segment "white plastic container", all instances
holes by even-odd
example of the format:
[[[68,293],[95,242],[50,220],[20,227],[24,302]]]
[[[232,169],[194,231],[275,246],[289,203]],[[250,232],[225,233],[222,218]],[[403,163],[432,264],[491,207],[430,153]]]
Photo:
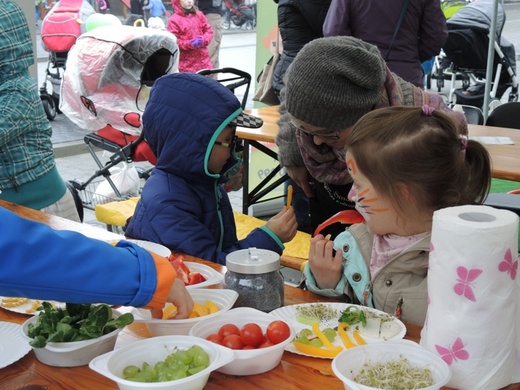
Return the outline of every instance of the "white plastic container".
[[[206,265],[194,262],[185,262],[186,266],[190,267],[190,271],[199,272],[206,280],[203,282],[187,286],[188,291],[189,290],[201,288],[207,288],[211,286],[215,286],[222,285],[224,279],[223,275],[212,268]]]
[[[116,350],[97,357],[90,362],[89,367],[93,370],[117,383],[119,389],[126,390],[160,389],[165,390],[202,390],[208,380],[210,373],[223,365],[227,364],[235,358],[235,354],[232,350],[199,338],[187,336],[161,336],[138,341]],[[186,350],[195,344],[203,348],[208,354],[211,362],[207,368],[191,376],[173,381],[152,383],[142,383],[125,380],[122,374],[123,370],[126,366],[133,365],[141,366],[144,361],[152,365],[165,359],[176,347],[182,350]]]
[[[345,350],[336,356],[332,362],[332,367],[334,374],[343,382],[345,390],[376,390],[377,388],[356,383],[353,379],[361,370],[365,363],[369,362],[375,364],[399,360],[402,357],[407,358],[411,365],[420,368],[429,368],[432,374],[434,384],[420,390],[436,390],[447,384],[451,377],[451,372],[448,365],[439,357],[427,350],[423,348],[418,344],[408,340],[398,340],[377,343],[373,343]]]
[[[123,329],[119,328],[112,332],[101,337],[95,339],[71,342],[48,342],[44,348],[33,348],[36,358],[41,362],[49,366],[66,367],[73,367],[87,365],[94,357],[107,352],[113,350],[119,333]],[[34,340],[27,335],[28,331],[28,325],[37,321],[38,316],[34,316],[24,322],[21,329],[23,337],[27,339],[27,343]],[[118,317],[119,313],[113,310],[113,316]]]
[[[134,316],[135,322],[144,322],[152,336],[175,335],[187,335],[192,326],[201,321],[207,319],[215,319],[224,314],[231,309],[239,294],[234,291],[226,289],[192,289],[190,294],[195,302],[204,305],[206,300],[211,300],[219,307],[219,311],[202,317],[183,319],[169,319],[165,320],[152,318],[149,310],[132,308],[131,312]]]
[[[285,341],[270,347],[256,349],[240,350],[234,350],[236,354],[236,358],[231,362],[216,370],[222,373],[232,375],[252,375],[266,372],[276,367],[281,360],[286,345],[293,340],[295,336],[295,332],[291,325],[287,324],[291,331],[290,335]],[[264,333],[271,322],[280,319],[276,317],[256,309],[245,307],[235,308],[214,319],[205,319],[194,325],[189,332],[190,336],[196,336],[204,339],[209,335],[213,333],[217,333],[221,326],[225,324],[234,324],[240,328],[248,323],[255,323],[259,325]]]

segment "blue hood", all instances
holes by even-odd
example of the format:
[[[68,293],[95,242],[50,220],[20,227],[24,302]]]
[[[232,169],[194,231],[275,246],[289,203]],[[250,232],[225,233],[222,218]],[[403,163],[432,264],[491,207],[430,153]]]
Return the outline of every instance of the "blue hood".
[[[197,74],[187,73],[176,73],[161,77],[155,82],[143,115],[143,131],[146,139],[157,158],[156,168],[189,180],[206,181],[210,178],[218,179],[238,161],[234,151],[220,175],[211,174],[207,169],[207,163],[215,141],[225,127],[242,112],[240,103],[234,94],[227,88],[217,81]]]

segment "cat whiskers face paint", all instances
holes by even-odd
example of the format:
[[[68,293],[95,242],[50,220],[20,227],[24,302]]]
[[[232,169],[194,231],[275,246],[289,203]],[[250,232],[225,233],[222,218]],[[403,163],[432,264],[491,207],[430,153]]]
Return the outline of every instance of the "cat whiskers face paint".
[[[361,213],[366,221],[370,221],[372,215],[385,212],[389,210],[388,208],[379,208],[375,207],[380,199],[376,196],[371,195],[376,192],[369,187],[362,190],[356,181],[357,171],[356,165],[354,160],[350,159],[347,162],[347,168],[354,182],[348,196],[355,204],[356,210]]]

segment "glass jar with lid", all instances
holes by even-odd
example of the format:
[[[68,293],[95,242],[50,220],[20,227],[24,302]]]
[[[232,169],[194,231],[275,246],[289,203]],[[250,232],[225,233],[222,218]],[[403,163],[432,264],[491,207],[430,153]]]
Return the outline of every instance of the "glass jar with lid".
[[[232,289],[237,292],[239,296],[234,306],[239,307],[245,306],[252,307],[265,312],[269,312],[283,306],[284,296],[284,281],[280,271],[280,256],[275,252],[268,250],[253,248],[249,248],[233,252],[227,255],[226,260],[227,271],[224,280],[224,288]]]

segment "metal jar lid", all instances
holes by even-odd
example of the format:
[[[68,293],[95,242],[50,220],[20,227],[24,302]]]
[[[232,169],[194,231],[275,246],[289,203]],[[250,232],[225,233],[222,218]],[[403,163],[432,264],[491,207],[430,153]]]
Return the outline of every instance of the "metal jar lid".
[[[226,256],[226,266],[229,271],[244,274],[260,274],[280,270],[280,256],[275,252],[268,250],[254,248],[239,250],[231,253]]]

